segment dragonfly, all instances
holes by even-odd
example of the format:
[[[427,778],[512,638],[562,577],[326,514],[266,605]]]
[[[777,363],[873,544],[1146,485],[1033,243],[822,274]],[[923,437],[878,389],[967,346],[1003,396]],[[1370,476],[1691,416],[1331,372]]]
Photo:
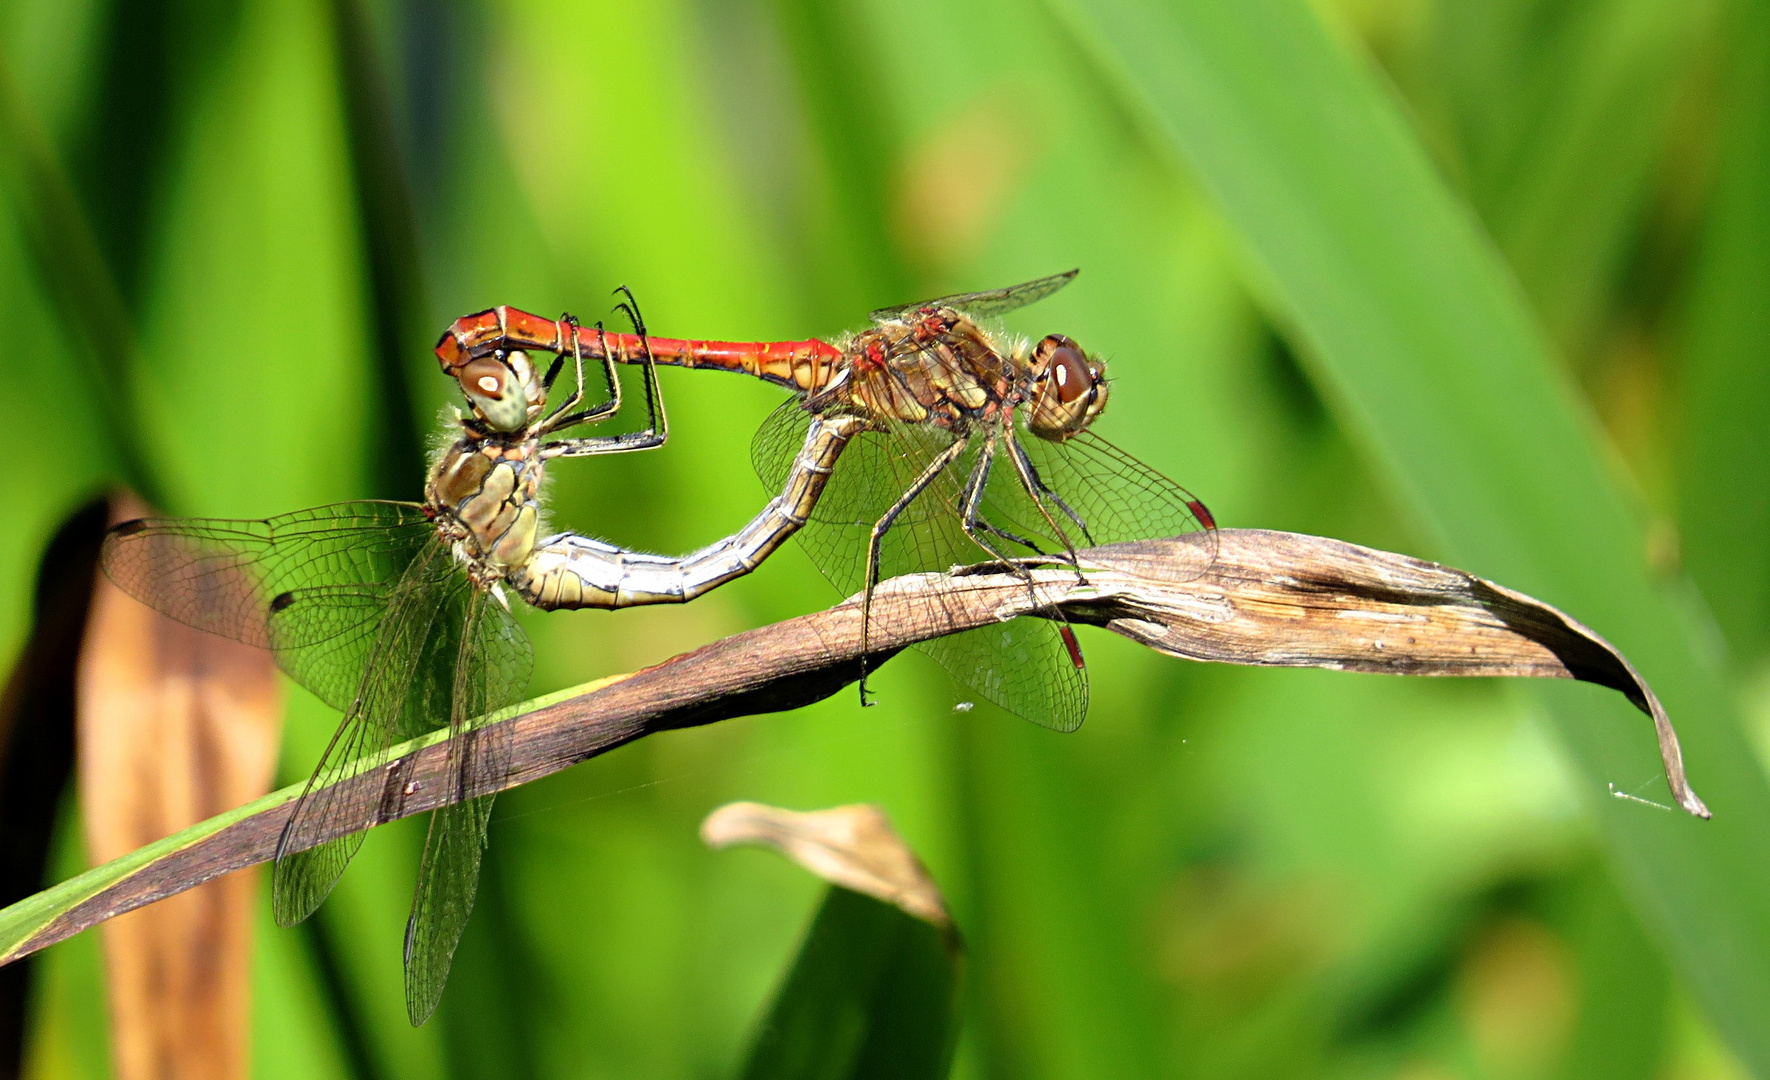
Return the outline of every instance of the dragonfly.
[[[1092,431],[1110,396],[1104,363],[1067,336],[1052,333],[1034,342],[1002,332],[993,323],[1004,314],[1047,297],[1075,280],[1075,270],[1008,287],[875,310],[866,329],[828,341],[737,342],[599,335],[580,347],[620,363],[644,362],[743,373],[789,389],[794,395],[766,420],[752,442],[752,464],[770,488],[788,478],[808,426],[844,418],[857,425],[840,446],[841,461],[797,537],[821,571],[844,593],[861,593],[864,642],[872,592],[882,577],[946,570],[989,559],[1030,578],[1029,565],[1062,564],[1080,570],[1078,549],[1105,543],[1202,531],[1213,554],[1215,522],[1202,500]],[[1077,729],[1087,713],[1088,690],[1084,659],[1072,629],[1053,608],[1031,616],[934,639],[921,645],[959,682],[1013,713],[1062,732]],[[453,372],[487,354],[518,347],[563,348],[560,325],[505,306],[457,319],[434,350],[445,371]]]
[[[685,602],[751,571],[804,523],[857,421],[837,417],[812,425],[779,495],[738,533],[682,558],[637,553],[572,532],[541,536],[543,470],[551,460],[657,448],[667,439],[667,419],[637,306],[628,292],[619,307],[634,323],[631,346],[642,365],[647,424],[639,432],[563,437],[567,429],[606,422],[622,409],[621,388],[601,326],[581,327],[569,314],[557,320],[554,339],[565,343],[543,373],[528,349],[494,350],[453,371],[468,407],[457,411],[453,440],[433,459],[422,502],[360,501],[331,504],[260,520],[149,518],[119,524],[105,538],[100,565],[123,591],[184,624],[271,650],[281,669],[344,716],[279,837],[273,874],[273,910],[281,926],[297,924],[320,906],[361,844],[364,829],[401,815],[397,807],[352,805],[334,785],[383,759],[394,744],[447,726],[448,804],[432,812],[405,938],[405,985],[409,1018],[416,1027],[433,1014],[473,904],[494,794],[509,774],[508,726],[483,722],[522,699],[531,667],[532,647],[511,613],[511,594],[543,611]],[[607,399],[586,408],[585,358],[602,358]],[[577,387],[551,410],[548,396],[569,357]]]

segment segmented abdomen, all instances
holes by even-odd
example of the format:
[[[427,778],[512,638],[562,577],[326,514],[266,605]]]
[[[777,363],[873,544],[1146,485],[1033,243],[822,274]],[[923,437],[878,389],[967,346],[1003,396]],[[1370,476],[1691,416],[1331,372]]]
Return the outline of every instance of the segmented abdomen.
[[[854,417],[815,418],[781,492],[740,532],[691,555],[678,558],[626,551],[611,544],[567,532],[542,541],[526,564],[512,571],[508,580],[530,604],[543,609],[612,608],[689,601],[716,587],[752,571],[806,522],[844,446],[864,425]]]

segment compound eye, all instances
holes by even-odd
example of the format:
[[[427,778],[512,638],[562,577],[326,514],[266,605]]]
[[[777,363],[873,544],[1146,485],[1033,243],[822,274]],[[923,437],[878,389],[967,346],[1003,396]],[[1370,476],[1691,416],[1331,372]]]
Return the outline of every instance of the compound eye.
[[[1095,391],[1097,380],[1085,353],[1073,340],[1061,335],[1050,335],[1040,342],[1035,355],[1043,361],[1047,378],[1058,401],[1067,405],[1082,399]]]
[[[458,377],[466,398],[480,419],[494,431],[509,433],[523,429],[530,406],[525,387],[502,354],[475,359],[462,367]]]
[[[462,368],[458,376],[465,392],[474,397],[479,397],[497,401],[503,398],[509,371],[501,361],[490,357],[483,357],[470,362]]]

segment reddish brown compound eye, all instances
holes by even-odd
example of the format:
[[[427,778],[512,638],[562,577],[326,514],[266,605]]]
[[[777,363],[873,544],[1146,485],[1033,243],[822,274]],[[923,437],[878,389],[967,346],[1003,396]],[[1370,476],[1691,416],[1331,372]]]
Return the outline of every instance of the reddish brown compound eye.
[[[484,397],[495,401],[503,398],[508,370],[503,363],[491,357],[481,357],[463,366],[457,376],[465,392],[472,396]]]
[[[1062,335],[1049,335],[1040,342],[1036,354],[1043,364],[1051,387],[1060,402],[1067,405],[1086,397],[1094,388],[1096,381],[1085,353],[1074,341]]]
[[[1049,335],[1039,341],[1034,351],[1031,374],[1036,384],[1033,388],[1027,420],[1029,429],[1041,438],[1062,442],[1083,431],[1105,406],[1108,387],[1101,364],[1090,361],[1083,349],[1071,339],[1061,335]]]

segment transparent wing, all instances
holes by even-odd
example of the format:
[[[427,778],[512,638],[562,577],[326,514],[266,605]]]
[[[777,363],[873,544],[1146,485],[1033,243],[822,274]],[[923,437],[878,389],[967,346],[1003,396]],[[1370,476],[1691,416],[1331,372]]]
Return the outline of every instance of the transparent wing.
[[[283,670],[335,708],[344,709],[352,698],[381,615],[408,565],[435,535],[420,506],[409,503],[362,501],[323,506],[262,520],[188,519],[142,519],[117,525],[105,538],[100,565],[115,584],[150,607],[198,629],[273,650]]]
[[[457,946],[473,908],[494,794],[463,798],[469,791],[496,789],[505,781],[510,765],[511,738],[507,725],[472,727],[471,722],[520,701],[527,685],[533,658],[528,640],[509,612],[486,592],[472,593],[457,645],[450,725],[448,776],[459,801],[433,812],[407,928],[405,951],[406,994],[410,1021],[417,1026],[429,1018],[440,1000]]]
[[[862,534],[892,504],[921,468],[909,468],[907,460],[930,460],[951,443],[951,435],[937,428],[899,426],[886,433],[868,431],[852,440],[843,451],[830,483],[812,510],[812,521],[863,527]],[[806,437],[810,418],[797,400],[789,400],[769,415],[751,442],[752,465],[770,494],[779,492]],[[907,508],[899,520],[906,522],[923,520],[942,509],[936,500],[922,499]],[[861,571],[858,564],[853,574],[854,588],[859,588]]]
[[[859,435],[845,450],[811,520],[796,536],[817,566],[845,596],[865,588],[866,552],[871,529],[954,437],[933,426],[900,424]],[[882,536],[879,580],[913,572],[940,572],[997,557],[1017,557],[1062,549],[1031,527],[1041,516],[1017,481],[1010,463],[999,456],[989,475],[982,518],[1027,543],[985,532],[993,551],[972,539],[961,525],[960,495],[982,452],[984,437],[978,436]],[[1087,711],[1087,681],[1063,642],[1061,625],[1044,619],[1024,618],[936,639],[920,645],[960,681],[990,701],[1044,726],[1069,731],[1080,725]],[[773,414],[758,433],[752,447],[753,461],[765,485],[777,491],[803,438],[804,412],[791,404]]]
[[[876,325],[904,321],[923,307],[948,307],[977,319],[995,317],[1046,298],[1071,282],[1079,273],[1079,268],[1066,272],[1003,288],[948,296],[922,302],[875,310],[868,316]]]
[[[1204,504],[1189,491],[1093,432],[1084,432],[1058,444],[1021,432],[1017,442],[1030,465],[1052,519],[1076,548],[1141,539],[1165,538],[1202,530],[1214,531],[1214,522]]]
[[[326,897],[362,842],[361,831],[376,823],[379,807],[352,802],[338,783],[383,754],[397,741],[417,736],[448,723],[458,637],[473,588],[435,534],[411,561],[392,592],[369,643],[375,662],[364,665],[341,724],[309,780],[280,836],[273,878],[273,910],[280,925],[290,926],[308,917]]]

